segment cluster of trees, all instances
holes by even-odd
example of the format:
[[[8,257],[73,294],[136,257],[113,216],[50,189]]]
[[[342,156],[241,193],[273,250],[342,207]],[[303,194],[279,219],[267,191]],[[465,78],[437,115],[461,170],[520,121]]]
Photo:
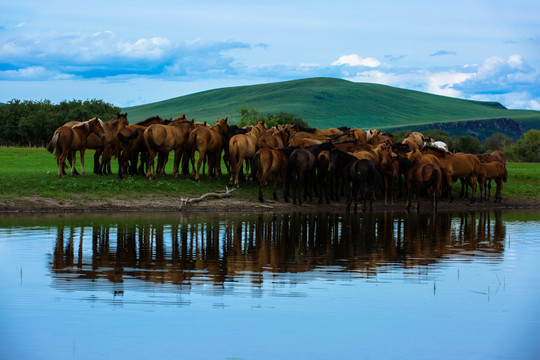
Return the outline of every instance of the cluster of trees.
[[[83,101],[79,100],[65,101],[58,104],[52,104],[50,100],[36,101],[23,101],[15,99],[6,104],[0,104],[0,145],[15,146],[43,146],[49,142],[54,131],[60,126],[71,121],[85,121],[93,117],[98,117],[105,121],[114,118],[117,113],[121,110],[113,105],[97,99]]]
[[[297,124],[304,127],[308,127],[309,126],[308,122],[297,116],[291,113],[284,112],[264,114],[259,112],[253,108],[249,109],[246,105],[238,110],[240,117],[238,124],[241,127],[247,125],[255,125],[259,122],[264,120],[267,128],[269,128],[278,125],[293,124]]]

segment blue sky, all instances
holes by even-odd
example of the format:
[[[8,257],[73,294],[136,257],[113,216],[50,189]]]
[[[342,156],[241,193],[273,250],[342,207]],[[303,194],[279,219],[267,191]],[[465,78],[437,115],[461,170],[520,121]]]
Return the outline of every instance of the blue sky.
[[[327,76],[362,82],[371,82],[467,99],[497,101],[512,109],[540,109],[540,0],[443,1],[421,0],[399,1],[390,0],[368,1],[246,1],[242,0],[222,1],[105,1],[99,0],[82,2],[57,0],[45,1],[23,1],[0,3],[0,103],[13,99],[34,100],[49,99],[54,102],[75,99],[101,99],[122,107],[153,102],[200,91],[231,86],[256,84],[320,76]]]

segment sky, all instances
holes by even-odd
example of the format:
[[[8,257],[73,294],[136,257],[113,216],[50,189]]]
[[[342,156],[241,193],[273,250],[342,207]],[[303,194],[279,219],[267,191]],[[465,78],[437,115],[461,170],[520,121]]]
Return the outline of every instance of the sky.
[[[286,1],[228,0],[166,1],[112,0],[106,1],[22,0],[0,2],[0,103],[14,99],[58,102],[76,99],[100,99],[121,107],[140,105],[216,88],[267,83],[313,77],[335,77],[357,82],[369,82],[472,100],[497,101],[509,108],[540,110],[540,0],[467,0],[442,1],[424,0]]]

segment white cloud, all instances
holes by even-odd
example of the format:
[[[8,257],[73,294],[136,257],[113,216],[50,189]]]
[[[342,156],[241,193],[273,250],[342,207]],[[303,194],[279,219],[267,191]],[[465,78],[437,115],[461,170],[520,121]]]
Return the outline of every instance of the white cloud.
[[[380,61],[374,58],[369,57],[367,58],[359,57],[361,56],[354,54],[349,55],[343,55],[337,60],[332,63],[333,66],[347,65],[350,66],[361,66],[373,68],[377,67],[381,65]]]
[[[463,95],[462,92],[454,88],[455,85],[461,84],[467,80],[472,78],[475,74],[467,73],[445,72],[432,73],[427,79],[426,87],[427,91],[434,94],[453,97],[460,97]]]

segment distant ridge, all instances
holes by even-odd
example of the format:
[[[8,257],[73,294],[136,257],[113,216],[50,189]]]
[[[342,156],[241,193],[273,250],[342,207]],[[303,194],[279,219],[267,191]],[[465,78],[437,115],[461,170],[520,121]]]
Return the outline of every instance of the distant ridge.
[[[308,121],[310,126],[321,128],[344,126],[381,129],[414,128],[435,123],[451,123],[498,119],[509,119],[521,123],[525,123],[524,128],[540,128],[540,112],[529,110],[509,110],[497,102],[486,102],[465,100],[370,83],[359,83],[333,78],[310,78],[297,80],[265,84],[224,88],[205,91],[154,103],[121,109],[128,112],[130,124],[152,115],[159,115],[164,118],[176,117],[184,113],[189,118],[198,121],[214,122],[218,116],[227,117],[234,122],[239,120],[238,110],[245,105],[262,113],[290,112]]]

